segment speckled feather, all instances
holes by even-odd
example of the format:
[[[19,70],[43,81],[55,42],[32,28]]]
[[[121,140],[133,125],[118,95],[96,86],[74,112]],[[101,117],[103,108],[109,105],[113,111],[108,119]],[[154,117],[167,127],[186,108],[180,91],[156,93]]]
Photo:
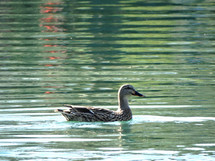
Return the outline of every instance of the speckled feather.
[[[66,106],[70,108],[69,109],[57,112],[61,112],[64,117],[69,121],[73,121],[90,122],[99,121],[103,122],[118,121],[126,121],[132,119],[132,114],[131,110],[123,111],[113,111],[108,109],[89,107],[85,107],[75,106],[69,105],[71,106]]]

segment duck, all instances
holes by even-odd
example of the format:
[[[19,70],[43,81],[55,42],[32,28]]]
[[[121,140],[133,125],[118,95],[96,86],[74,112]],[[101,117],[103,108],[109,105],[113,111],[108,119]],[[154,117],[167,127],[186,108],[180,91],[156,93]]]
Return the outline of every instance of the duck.
[[[64,105],[69,108],[65,110],[61,109],[58,109],[54,111],[60,113],[65,117],[67,121],[89,122],[106,122],[123,121],[127,121],[132,119],[132,112],[129,106],[128,99],[128,97],[133,95],[134,96],[145,97],[144,95],[135,90],[133,86],[128,84],[125,84],[120,87],[118,91],[118,103],[119,105],[117,110],[115,111],[103,108],[89,107],[84,106]]]

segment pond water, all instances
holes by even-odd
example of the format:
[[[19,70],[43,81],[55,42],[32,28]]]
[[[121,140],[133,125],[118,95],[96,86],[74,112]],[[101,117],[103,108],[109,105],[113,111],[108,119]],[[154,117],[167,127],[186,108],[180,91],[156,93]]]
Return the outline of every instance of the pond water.
[[[116,160],[146,160],[150,161],[159,160],[181,160],[209,161],[215,160],[215,68],[215,12],[215,2],[211,0],[161,0],[153,1],[122,0],[118,1],[108,0],[96,1],[84,0],[79,1],[71,0],[36,0],[32,1],[20,0],[1,0],[0,5],[0,106],[0,160],[29,160]],[[102,123],[67,122],[59,113],[53,111],[58,108],[62,108],[63,104],[69,104],[100,107],[117,109],[117,91],[120,86],[127,83],[132,85],[141,93],[147,96],[146,98],[131,97],[129,101],[133,114],[133,120],[124,122]]]

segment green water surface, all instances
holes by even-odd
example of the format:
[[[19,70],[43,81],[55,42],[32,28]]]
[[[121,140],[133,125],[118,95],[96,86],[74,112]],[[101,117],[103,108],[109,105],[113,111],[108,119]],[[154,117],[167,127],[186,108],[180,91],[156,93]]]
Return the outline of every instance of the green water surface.
[[[103,160],[136,161],[175,160],[180,161],[191,160],[200,161],[205,160],[210,161],[215,160],[215,62],[215,2],[210,0],[156,0],[149,1],[125,0],[116,1],[110,0],[79,0],[35,0],[31,1],[23,0],[1,0],[0,5],[0,160],[5,161],[17,160],[21,161],[54,160],[64,161],[69,160]],[[117,90],[123,84],[131,84],[141,93],[147,96],[146,98],[131,97],[129,101],[133,114],[132,121],[122,122],[104,123],[100,122],[94,123],[68,122],[58,113],[54,113],[54,109],[61,108],[65,104],[101,107],[112,109],[117,109]]]

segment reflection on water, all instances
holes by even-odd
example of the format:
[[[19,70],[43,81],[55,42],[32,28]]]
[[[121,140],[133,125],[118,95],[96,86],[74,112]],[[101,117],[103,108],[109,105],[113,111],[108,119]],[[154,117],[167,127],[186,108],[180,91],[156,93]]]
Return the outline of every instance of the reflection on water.
[[[63,0],[51,1],[12,1],[1,1],[0,50],[0,143],[0,160],[65,160],[106,160],[110,159],[117,160],[183,160],[213,160],[215,155],[214,148],[214,84],[214,8],[214,2],[209,0],[197,1],[141,1],[67,1]],[[66,122],[63,117],[52,111],[64,104],[76,104],[117,109],[117,90],[123,83],[130,83],[139,91],[147,96],[147,99],[131,98],[130,102],[134,116],[133,120],[126,122],[102,123],[90,123]]]

